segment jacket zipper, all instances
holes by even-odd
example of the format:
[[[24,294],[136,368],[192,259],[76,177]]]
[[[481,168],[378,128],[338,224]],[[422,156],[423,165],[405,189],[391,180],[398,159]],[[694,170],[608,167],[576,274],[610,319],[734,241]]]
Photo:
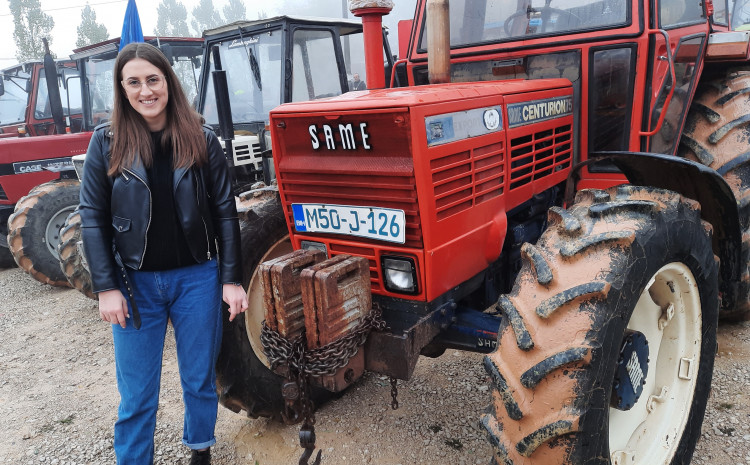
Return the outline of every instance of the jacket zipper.
[[[150,189],[147,183],[133,172],[126,169],[123,172],[123,176],[125,171],[129,172],[131,175],[143,183],[147,189],[149,193],[149,217],[146,230],[144,234],[144,246],[141,258],[139,264],[139,270],[144,260],[147,246],[147,233],[150,226],[151,221],[152,217],[152,194]]]
[[[204,226],[204,230],[206,238],[207,246],[207,260],[211,260],[210,247],[210,241],[208,236],[207,227],[205,220],[201,213],[201,219]],[[199,209],[200,214],[200,199],[198,193],[199,189],[198,188],[198,180],[196,176],[196,199]],[[182,176],[180,177],[175,185],[175,190],[177,186],[182,180],[187,170],[186,169]]]
[[[210,246],[210,240],[208,236],[207,227],[205,220],[201,213],[201,219],[204,226],[204,230],[206,238],[207,246],[207,259],[211,261]],[[198,194],[199,189],[197,189],[198,180],[196,177],[196,198],[200,213],[200,199]]]

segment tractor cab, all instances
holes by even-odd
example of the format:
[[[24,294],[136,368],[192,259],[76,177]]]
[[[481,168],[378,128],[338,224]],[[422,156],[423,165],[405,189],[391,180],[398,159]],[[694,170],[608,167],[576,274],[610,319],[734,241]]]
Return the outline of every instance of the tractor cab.
[[[44,66],[41,61],[29,61],[0,71],[0,137],[33,136],[53,134],[55,130]],[[81,98],[78,71],[74,62],[70,60],[58,60],[56,64],[57,77],[54,84],[58,87],[62,99],[63,117],[68,118],[73,129],[80,128],[81,108]]]
[[[75,60],[78,65],[83,80],[81,88],[83,104],[83,120],[82,125],[85,131],[92,131],[97,125],[107,121],[111,118],[114,92],[113,85],[113,74],[114,64],[119,48],[119,37],[104,42],[74,50],[71,59]],[[203,52],[203,43],[201,39],[145,37],[145,41],[150,44],[159,47],[169,60],[179,79],[188,98],[193,101],[197,95],[198,79],[201,68]]]
[[[726,61],[747,55],[747,33],[730,32],[729,11],[733,25],[744,21],[742,1],[729,5],[725,2],[688,2],[679,0],[623,1],[584,0],[573,2],[558,0],[451,0],[447,24],[428,24],[426,2],[420,2],[406,62],[399,65],[399,72],[406,76],[410,85],[430,84],[428,69],[428,37],[431,29],[442,29],[434,34],[449,36],[449,68],[444,72],[450,82],[468,82],[493,80],[567,78],[574,87],[575,141],[575,161],[586,161],[593,152],[623,150],[676,154],[688,107],[704,68],[713,69]],[[583,187],[603,187],[621,182],[625,179],[612,165],[583,168]]]

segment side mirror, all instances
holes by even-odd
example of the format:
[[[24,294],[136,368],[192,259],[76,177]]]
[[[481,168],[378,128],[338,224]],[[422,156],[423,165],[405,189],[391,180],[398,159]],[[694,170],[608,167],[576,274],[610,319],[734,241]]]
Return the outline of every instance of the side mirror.
[[[4,84],[4,78],[2,77],[0,77],[0,96],[4,95],[5,91]]]

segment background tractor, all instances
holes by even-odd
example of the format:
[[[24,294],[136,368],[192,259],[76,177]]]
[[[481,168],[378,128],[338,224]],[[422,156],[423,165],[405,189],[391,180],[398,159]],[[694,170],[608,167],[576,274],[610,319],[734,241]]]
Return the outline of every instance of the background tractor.
[[[749,317],[748,129],[750,33],[741,30],[748,16],[746,2],[610,0],[419,0],[405,57],[397,62],[393,75],[408,87],[387,89],[374,70],[382,61],[379,40],[366,43],[368,89],[314,102],[286,103],[271,112],[270,126],[281,210],[252,208],[246,217],[254,232],[243,236],[245,279],[251,303],[244,319],[224,323],[224,340],[217,367],[223,404],[257,414],[304,421],[303,445],[310,450],[311,404],[352,385],[366,369],[398,379],[410,379],[419,355],[438,356],[448,348],[482,352],[491,387],[491,407],[481,418],[498,464],[688,464],[700,433],[711,381],[718,320]],[[352,12],[365,18],[365,34],[391,6],[389,1],[352,2]]]
[[[38,137],[8,137],[0,139],[0,256],[4,258],[4,264],[8,265],[11,258],[36,279],[44,283],[67,286],[68,281],[59,264],[57,247],[60,241],[60,230],[68,216],[78,204],[79,185],[71,160],[74,155],[85,153],[94,127],[109,119],[112,108],[112,71],[120,39],[111,39],[105,42],[75,50],[70,61],[66,61],[56,67],[49,56],[45,58],[45,67],[36,70],[31,82],[37,85],[26,104],[36,119],[49,114],[52,122],[36,122],[32,119],[26,122],[27,133]],[[202,41],[198,39],[162,38],[146,37],[147,42],[161,46],[177,70],[183,84],[192,96],[196,96],[197,76],[202,55]],[[10,88],[8,82],[20,80],[16,75],[5,82],[6,93]],[[53,74],[55,79],[43,79]],[[47,82],[43,87],[39,82]]]
[[[51,108],[43,61],[30,61],[0,70],[0,138],[46,135],[55,133],[56,127]],[[60,60],[55,63],[58,75],[58,93],[66,95],[67,99],[63,103],[62,118],[70,118],[71,132],[78,132],[75,123],[80,123],[81,111],[81,94],[74,92],[67,94],[66,89],[71,84],[77,87],[79,77],[75,62],[71,60]]]

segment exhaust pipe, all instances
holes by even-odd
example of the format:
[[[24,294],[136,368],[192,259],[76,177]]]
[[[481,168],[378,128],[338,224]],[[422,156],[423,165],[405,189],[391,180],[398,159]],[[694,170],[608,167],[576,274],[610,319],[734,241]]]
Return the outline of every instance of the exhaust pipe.
[[[350,10],[354,16],[362,18],[364,40],[365,44],[365,60],[367,89],[380,89],[385,88],[385,69],[383,59],[383,43],[382,16],[389,14],[395,4],[392,0],[350,0]]]
[[[449,0],[427,0],[427,14],[426,18],[427,36],[428,66],[428,77],[430,84],[447,83],[451,82],[450,65],[450,31],[449,8]]]

